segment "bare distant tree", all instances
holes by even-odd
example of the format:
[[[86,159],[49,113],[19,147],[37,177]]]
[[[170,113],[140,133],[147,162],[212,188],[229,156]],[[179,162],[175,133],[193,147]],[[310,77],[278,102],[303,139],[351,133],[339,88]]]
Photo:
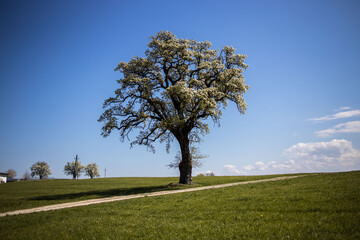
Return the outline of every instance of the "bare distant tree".
[[[27,170],[23,175],[22,179],[26,181],[31,179],[31,176],[29,172]]]
[[[10,170],[7,170],[8,175],[9,173],[8,177],[10,178],[12,178],[16,177],[17,174],[15,170],[13,169],[9,169]]]
[[[192,161],[192,167],[195,168],[200,167],[204,164],[202,164],[201,160],[209,156],[206,155],[202,155],[198,150],[198,148],[193,146],[192,148],[191,146],[191,152],[190,150]],[[166,165],[170,168],[174,168],[174,169],[178,168],[180,163],[182,160],[182,156],[180,150],[175,157],[175,159],[168,165]]]

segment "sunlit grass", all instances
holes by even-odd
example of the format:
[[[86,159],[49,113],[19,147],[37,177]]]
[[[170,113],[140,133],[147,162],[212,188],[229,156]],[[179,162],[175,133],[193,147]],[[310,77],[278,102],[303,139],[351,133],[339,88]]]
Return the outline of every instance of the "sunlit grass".
[[[274,182],[267,182],[187,193],[129,200],[47,212],[5,217],[0,219],[0,233],[3,239],[360,239],[360,172],[348,172],[350,173],[322,174]]]

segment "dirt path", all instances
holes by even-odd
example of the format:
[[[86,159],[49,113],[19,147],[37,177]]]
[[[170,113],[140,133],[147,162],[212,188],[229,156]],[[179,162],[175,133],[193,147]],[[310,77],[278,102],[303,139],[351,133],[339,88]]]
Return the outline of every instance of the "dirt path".
[[[28,209],[12,211],[3,213],[0,213],[0,217],[22,214],[26,214],[38,212],[55,210],[89,205],[96,204],[112,202],[145,197],[149,197],[180,193],[190,192],[203,190],[210,189],[222,188],[232,186],[241,185],[264,182],[277,181],[305,176],[307,175],[299,175],[301,176],[296,176],[280,177],[268,179],[257,180],[241,182],[232,183],[217,185],[208,186],[191,188],[185,189],[165,191],[156,192],[130,195],[121,196],[117,196],[105,198],[93,199],[74,202],[58,204]]]

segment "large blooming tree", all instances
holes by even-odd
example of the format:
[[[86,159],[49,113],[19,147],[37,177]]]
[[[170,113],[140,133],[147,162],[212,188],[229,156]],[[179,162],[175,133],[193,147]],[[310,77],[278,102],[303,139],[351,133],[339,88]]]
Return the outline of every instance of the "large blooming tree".
[[[121,137],[125,138],[134,130],[139,130],[136,139],[131,144],[145,145],[153,151],[153,143],[158,140],[167,143],[167,150],[171,141],[175,139],[179,142],[181,153],[181,162],[179,163],[180,177],[179,183],[186,184],[192,184],[191,176],[192,172],[192,158],[190,144],[199,140],[200,136],[210,132],[206,119],[211,119],[218,124],[223,111],[226,107],[229,100],[235,103],[240,113],[244,114],[247,106],[243,96],[249,87],[245,82],[242,71],[248,67],[244,62],[246,56],[235,53],[236,49],[226,45],[221,51],[209,49],[213,45],[209,42],[198,42],[194,40],[180,39],[170,32],[162,31],[151,37],[145,53],[146,57],[135,57],[128,62],[120,62],[115,70],[120,72],[124,75],[118,82],[120,86],[115,92],[115,96],[104,101],[104,113],[100,116],[99,121],[104,123],[102,129],[102,134],[105,138],[114,130],[120,131]]]

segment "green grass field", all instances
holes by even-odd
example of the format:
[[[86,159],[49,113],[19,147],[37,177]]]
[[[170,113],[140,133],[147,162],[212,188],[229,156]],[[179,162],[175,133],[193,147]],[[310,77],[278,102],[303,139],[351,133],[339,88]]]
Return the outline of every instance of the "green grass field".
[[[274,182],[267,182],[194,192],[154,197],[148,197],[117,202],[46,212],[0,218],[0,233],[1,239],[360,239],[360,172],[321,174]],[[134,183],[133,187],[125,185],[119,187],[128,189],[139,188],[147,182],[149,186],[163,186],[170,181],[175,183],[177,179],[147,178],[138,178],[139,183]],[[224,177],[197,179],[198,185],[223,182]],[[26,206],[28,194],[19,194],[14,201]],[[79,180],[76,184],[84,185],[68,192],[82,192],[89,184]],[[106,191],[90,184],[88,191]],[[44,186],[54,184],[50,181],[38,182]],[[53,194],[45,194],[39,190],[41,195],[54,196]],[[1,185],[2,196],[5,191]],[[45,202],[58,201],[46,199]],[[226,180],[232,182],[235,177]],[[77,200],[85,196],[81,196],[73,199]],[[65,192],[57,195],[71,194]]]

